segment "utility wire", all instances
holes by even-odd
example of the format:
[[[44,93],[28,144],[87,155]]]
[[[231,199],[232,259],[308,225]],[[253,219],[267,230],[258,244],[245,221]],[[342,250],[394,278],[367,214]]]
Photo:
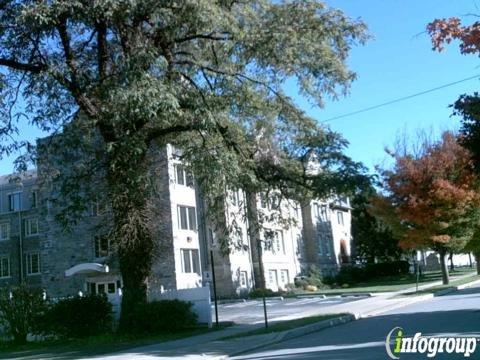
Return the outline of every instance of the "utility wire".
[[[403,101],[419,96],[432,92],[448,87],[467,81],[478,78],[480,77],[480,74],[478,74],[473,76],[449,83],[427,90],[410,95],[392,100],[387,102],[365,108],[355,111],[323,120],[322,122],[324,123],[343,118],[369,111],[382,107]]]

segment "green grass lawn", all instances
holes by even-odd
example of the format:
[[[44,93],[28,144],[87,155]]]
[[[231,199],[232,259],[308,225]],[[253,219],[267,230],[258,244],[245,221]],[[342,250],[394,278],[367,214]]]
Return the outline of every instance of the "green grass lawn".
[[[348,314],[329,314],[327,315],[323,315],[308,317],[297,319],[278,322],[273,323],[269,325],[267,329],[263,327],[258,329],[252,330],[221,338],[221,340],[225,340],[256,335],[260,335],[265,334],[284,331],[311,324]]]
[[[475,273],[471,275],[473,276],[469,276],[463,279],[453,280],[452,282],[452,279],[448,285],[440,285],[436,286],[426,289],[420,290],[417,292],[411,292],[398,296],[414,296],[428,294],[443,290],[457,286],[465,284],[478,280],[480,280],[480,276]]]
[[[416,286],[416,276],[411,274],[406,275],[385,277],[351,285],[347,287],[342,287],[326,289],[321,289],[316,292],[298,291],[295,295],[310,294],[315,294],[336,295],[352,293],[365,293],[390,292],[402,290]],[[424,285],[431,282],[439,281],[442,279],[440,271],[435,271],[433,272],[425,272],[419,279],[419,284]],[[451,276],[453,278],[466,275],[470,273],[474,275],[476,271],[472,268],[458,268],[451,272]]]
[[[175,340],[220,330],[232,325],[232,323],[221,323],[218,328],[214,326],[211,329],[206,326],[201,326],[178,333],[141,336],[113,334],[109,334],[94,336],[84,339],[60,340],[30,342],[24,345],[16,345],[10,342],[0,342],[0,359],[10,359],[18,357],[28,357],[33,359],[37,357],[48,358],[55,358],[61,356],[62,359],[76,359],[79,357],[87,357],[109,353],[140,346]]]

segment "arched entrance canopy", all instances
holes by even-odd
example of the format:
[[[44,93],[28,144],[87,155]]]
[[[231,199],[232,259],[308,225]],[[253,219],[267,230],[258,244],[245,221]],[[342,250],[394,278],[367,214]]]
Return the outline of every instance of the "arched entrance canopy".
[[[104,265],[97,263],[82,263],[74,266],[70,268],[65,271],[65,276],[67,277],[72,276],[76,274],[85,274],[104,273],[108,273],[109,269],[108,265]]]

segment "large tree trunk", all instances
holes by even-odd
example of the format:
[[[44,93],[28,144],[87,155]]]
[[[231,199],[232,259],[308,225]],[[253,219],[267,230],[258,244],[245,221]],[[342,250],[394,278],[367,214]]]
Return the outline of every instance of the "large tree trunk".
[[[477,275],[480,275],[480,252],[476,253],[474,253],[474,255],[476,263]]]
[[[119,254],[120,260],[120,265],[123,282],[123,287],[119,331],[124,332],[135,332],[136,328],[135,323],[135,313],[138,306],[147,302],[147,291],[146,280],[150,270],[151,260],[151,251],[144,251],[150,247],[146,244],[151,240],[147,240],[144,250],[140,245],[137,249],[133,248],[122,249]]]
[[[448,285],[449,283],[449,273],[446,258],[446,250],[444,249],[440,249],[438,252],[440,257],[440,261],[442,277],[442,281],[444,285]]]
[[[260,235],[260,231],[258,223],[258,217],[256,195],[255,193],[247,192],[246,195],[247,210],[248,226],[249,226],[248,230],[251,241],[251,254],[252,258],[255,287],[257,289],[265,289],[265,280],[263,265],[262,251],[261,244]]]
[[[128,147],[119,147],[110,159],[107,176],[109,194],[112,206],[113,218],[113,238],[116,245],[123,283],[120,321],[119,326],[119,332],[133,332],[137,330],[135,324],[135,313],[138,306],[147,302],[147,291],[146,281],[151,269],[153,254],[153,241],[149,228],[147,212],[147,204],[151,194],[148,177],[147,146],[142,153],[138,149]]]

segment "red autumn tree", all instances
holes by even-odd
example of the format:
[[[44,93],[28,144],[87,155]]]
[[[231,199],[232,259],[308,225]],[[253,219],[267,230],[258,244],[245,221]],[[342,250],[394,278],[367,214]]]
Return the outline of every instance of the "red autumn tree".
[[[385,199],[393,206],[398,222],[402,224],[404,231],[400,243],[403,248],[418,248],[427,247],[437,251],[440,256],[443,283],[448,284],[448,270],[445,257],[448,252],[461,250],[471,236],[474,227],[471,214],[479,204],[479,196],[477,192],[477,180],[469,152],[459,144],[457,137],[452,132],[445,132],[439,141],[422,143],[415,153],[404,149],[398,149],[389,152],[395,161],[394,166],[390,169],[382,171],[383,182],[388,195]]]
[[[452,18],[436,19],[427,25],[427,30],[431,37],[433,48],[434,50],[441,51],[444,49],[444,45],[450,43],[454,40],[460,40],[460,53],[465,54],[480,53],[480,22],[477,21],[469,25],[462,25],[461,20],[455,17],[451,17]]]

